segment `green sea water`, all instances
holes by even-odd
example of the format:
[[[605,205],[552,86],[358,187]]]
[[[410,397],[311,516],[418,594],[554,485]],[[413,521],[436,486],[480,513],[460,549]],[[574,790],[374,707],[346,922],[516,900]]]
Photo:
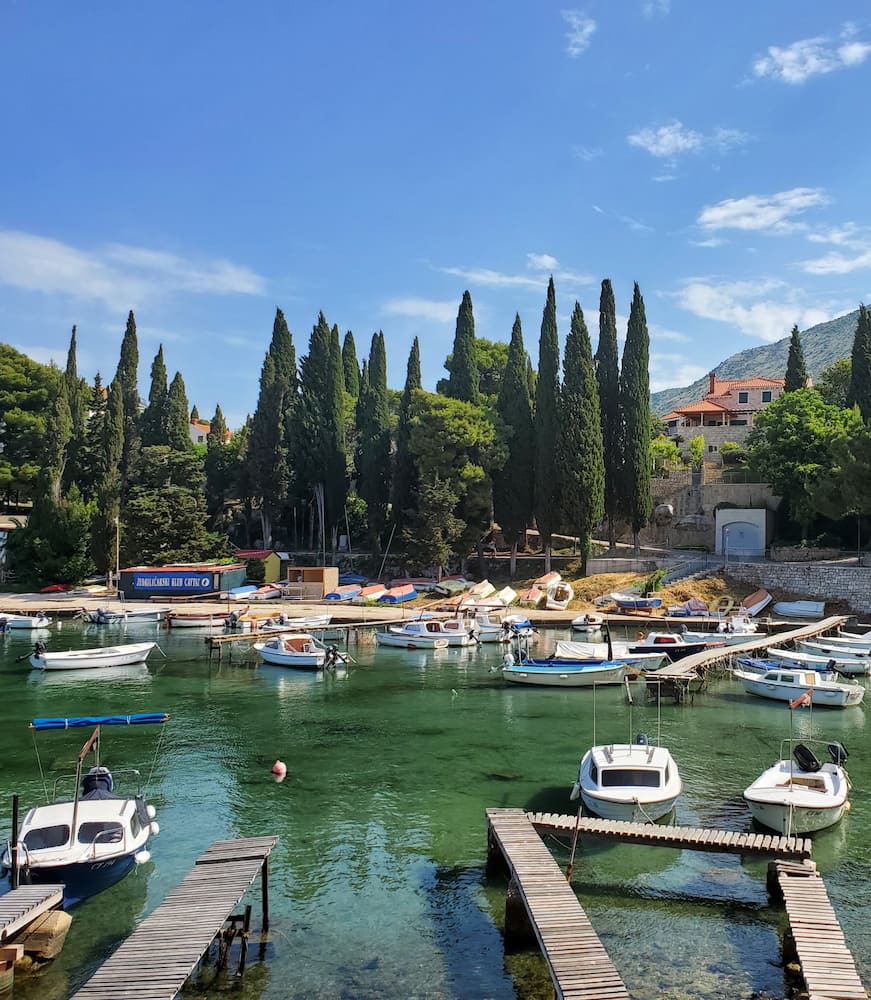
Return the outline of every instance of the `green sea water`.
[[[208,660],[202,633],[177,634],[151,628],[87,630],[68,623],[46,639],[53,650],[158,637],[166,658],[153,651],[145,675],[114,681],[32,671],[17,659],[30,648],[28,635],[0,639],[3,698],[0,702],[0,837],[9,836],[12,792],[19,792],[24,807],[44,800],[29,721],[34,716],[165,711],[172,716],[164,731],[114,729],[104,732],[104,761],[113,767],[141,767],[162,830],[152,843],[153,859],[114,887],[77,907],[62,955],[35,976],[16,978],[15,1000],[59,1000],[73,991],[187,873],[200,853],[215,839],[273,834],[281,837],[270,862],[271,926],[262,958],[256,933],[243,980],[187,986],[184,996],[277,1000],[292,998],[551,998],[551,982],[536,951],[505,955],[501,933],[506,883],[485,873],[487,806],[570,813],[569,793],[581,754],[594,742],[627,741],[642,731],[670,746],[686,786],[675,815],[678,823],[739,830],[751,827],[740,792],[778,756],[780,740],[790,734],[786,707],[745,695],[730,678],[719,678],[690,705],[649,705],[639,684],[631,708],[622,689],[556,690],[507,685],[496,670],[503,654],[496,647],[416,652],[351,645],[354,663],[332,675],[256,665],[254,655]],[[784,997],[786,988],[779,946],[786,917],[768,904],[765,863],[728,855],[583,841],[575,862],[572,884],[632,996],[643,999]],[[865,729],[867,707],[796,713],[795,733],[840,740],[849,748],[853,809],[840,825],[815,837],[814,853],[864,982],[871,982],[871,962],[863,938],[871,913],[871,753]],[[88,731],[40,733],[36,743],[45,772],[68,772]],[[286,780],[276,783],[269,769],[277,758],[289,766]],[[563,867],[569,859],[565,844],[547,840]],[[566,633],[548,632],[539,637],[542,651]],[[257,885],[249,895],[259,928]]]

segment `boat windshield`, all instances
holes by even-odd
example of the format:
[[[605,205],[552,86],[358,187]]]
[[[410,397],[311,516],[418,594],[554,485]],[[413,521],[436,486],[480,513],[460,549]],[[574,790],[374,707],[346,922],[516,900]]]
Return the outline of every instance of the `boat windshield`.
[[[658,770],[623,768],[609,768],[601,770],[601,787],[661,787],[661,774]]]
[[[32,829],[26,833],[23,839],[24,846],[31,851],[50,849],[64,846],[69,842],[70,828],[66,823],[47,827]]]
[[[95,842],[104,843],[117,843],[121,841],[123,834],[122,827],[118,822],[93,821],[82,823],[79,827],[77,837],[78,843],[90,844]]]

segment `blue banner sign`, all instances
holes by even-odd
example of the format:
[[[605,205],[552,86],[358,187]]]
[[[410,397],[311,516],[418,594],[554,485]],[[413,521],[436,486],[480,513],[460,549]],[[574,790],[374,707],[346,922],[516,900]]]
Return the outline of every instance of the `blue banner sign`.
[[[182,573],[177,571],[172,573],[150,572],[138,572],[134,574],[133,583],[133,590],[171,590],[209,592],[213,590],[213,574],[192,572]]]

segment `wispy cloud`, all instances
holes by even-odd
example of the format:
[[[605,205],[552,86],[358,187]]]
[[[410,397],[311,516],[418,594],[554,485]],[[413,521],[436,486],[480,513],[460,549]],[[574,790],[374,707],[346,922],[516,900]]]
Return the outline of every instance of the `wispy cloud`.
[[[651,351],[649,362],[650,390],[656,392],[677,386],[688,385],[707,374],[709,368],[689,361],[686,355]]]
[[[621,222],[631,230],[637,232],[652,232],[654,231],[653,227],[630,216],[623,215],[619,217]]]
[[[66,294],[78,299],[99,301],[113,308],[129,308],[177,293],[260,295],[265,291],[265,280],[253,271],[224,260],[190,260],[171,253],[120,244],[110,244],[91,249],[78,248],[58,240],[22,232],[0,230],[0,284],[37,292]]]
[[[663,17],[667,16],[670,12],[671,0],[643,0],[642,7],[642,12],[646,18]]]
[[[557,258],[549,254],[527,253],[526,273],[508,273],[486,268],[452,266],[438,268],[443,273],[458,277],[472,285],[491,287],[516,287],[540,290],[546,288],[550,276],[553,276],[555,283],[561,283],[565,286],[587,285],[594,283],[596,279],[590,275],[572,271],[561,266]]]
[[[527,253],[527,267],[536,271],[544,270],[552,272],[558,268],[558,261],[554,256],[547,254]]]
[[[422,298],[409,297],[389,300],[382,307],[382,312],[386,314],[416,318],[441,323],[448,323],[456,319],[458,307],[457,301],[436,301]]]
[[[666,328],[652,322],[649,326],[649,332],[652,341],[664,340],[675,342],[689,342],[693,339],[688,335],[684,333]]]
[[[574,157],[584,162],[590,162],[602,156],[604,152],[602,148],[598,147],[576,146],[572,147],[572,153]]]
[[[630,145],[643,149],[654,157],[672,160],[683,154],[712,150],[722,153],[747,142],[749,137],[738,129],[717,128],[707,134],[685,127],[681,121],[675,120],[663,125],[645,127],[627,136],[627,141]]]
[[[801,224],[794,221],[794,217],[800,215],[809,208],[828,204],[830,200],[822,189],[801,187],[769,195],[749,195],[742,198],[725,200],[703,209],[697,220],[699,226],[710,231],[721,229],[736,229],[750,231],[763,231],[780,234],[789,233],[801,228]]]
[[[690,242],[692,245],[704,248],[714,248],[722,245],[728,242],[724,239],[719,237],[711,237],[706,239],[695,241],[691,240]]]
[[[802,261],[801,267],[806,273],[819,275],[846,274],[861,270],[871,269],[871,245],[863,251],[852,256],[833,251],[819,258]]]
[[[581,55],[589,46],[593,35],[596,29],[596,22],[580,10],[562,10],[561,14],[568,26],[567,35],[567,52],[573,58]]]
[[[848,23],[844,28],[838,41],[824,36],[800,40],[784,48],[773,46],[769,47],[766,55],[757,59],[753,66],[753,72],[756,77],[776,79],[792,85],[802,84],[811,77],[825,74],[859,65],[871,54],[871,43],[856,38],[856,27]]]
[[[680,307],[699,317],[728,324],[750,337],[767,342],[772,342],[787,336],[795,323],[804,328],[826,321],[836,314],[837,309],[807,303],[803,292],[794,288],[779,280],[765,278],[755,281],[741,281],[727,282],[708,279],[691,279],[674,295]]]
[[[604,215],[605,211],[600,206],[596,204],[592,204],[592,209],[598,214]]]

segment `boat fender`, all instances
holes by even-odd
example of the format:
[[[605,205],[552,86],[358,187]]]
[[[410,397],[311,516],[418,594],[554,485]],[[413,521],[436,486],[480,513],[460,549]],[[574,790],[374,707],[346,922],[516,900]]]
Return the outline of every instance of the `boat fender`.
[[[160,828],[158,822],[155,820],[150,823],[150,831],[153,836],[157,836],[160,832]]]
[[[156,810],[154,806],[149,803],[146,807],[146,813],[149,820],[153,820],[156,816]]]
[[[280,760],[276,760],[271,769],[273,774],[282,778],[286,776],[287,770],[286,764]]]
[[[571,790],[570,795],[570,801],[576,801],[580,796],[580,784],[577,782],[575,782]]]
[[[151,857],[151,852],[147,850],[142,850],[134,855],[134,862],[138,865],[142,865],[150,861]]]

